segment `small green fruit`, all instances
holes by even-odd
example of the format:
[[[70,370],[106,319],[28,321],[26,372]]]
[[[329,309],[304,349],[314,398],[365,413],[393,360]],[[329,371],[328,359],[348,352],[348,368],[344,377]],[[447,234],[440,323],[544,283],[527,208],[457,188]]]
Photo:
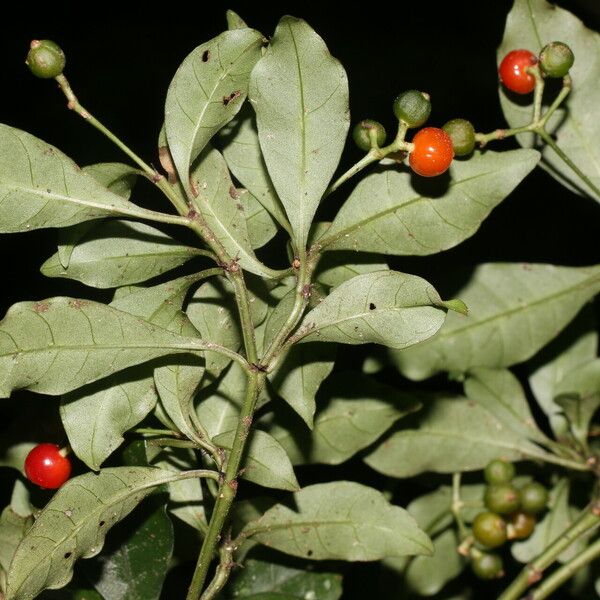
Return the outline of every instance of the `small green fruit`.
[[[424,124],[430,116],[431,108],[430,96],[423,92],[416,90],[409,90],[400,94],[395,100],[393,104],[393,111],[398,120],[403,122],[411,128],[418,127]]]
[[[499,555],[490,553],[482,553],[472,559],[471,565],[473,572],[479,579],[490,580],[502,577],[504,573],[502,559]]]
[[[32,73],[39,78],[54,78],[62,74],[66,61],[65,55],[61,48],[54,42],[50,40],[33,40],[30,45],[30,49],[26,59],[26,63]]]
[[[454,152],[456,156],[464,156],[468,155],[474,150],[475,144],[475,131],[473,126],[469,120],[457,118],[447,122],[442,128],[449,136],[452,140]]]
[[[353,138],[356,144],[361,150],[368,151],[373,147],[372,142],[372,135],[374,135],[377,147],[381,147],[385,144],[386,138],[386,131],[382,124],[376,121],[368,119],[365,119],[356,124],[353,130]]]
[[[504,544],[507,538],[507,530],[506,523],[501,516],[493,512],[486,511],[478,514],[474,520],[472,526],[473,535],[479,543],[488,548],[495,548]]]
[[[511,514],[507,527],[507,531],[508,539],[524,539],[530,536],[534,531],[536,523],[536,517],[528,513],[521,511]]]
[[[509,483],[515,477],[515,468],[512,463],[501,459],[494,459],[485,467],[484,474],[485,480],[490,484],[496,484]]]
[[[565,77],[574,63],[574,55],[571,49],[566,44],[556,41],[548,44],[543,48],[539,56],[540,66],[546,76],[552,78],[558,78]]]
[[[499,514],[509,514],[518,510],[521,505],[521,496],[519,490],[510,484],[506,483],[502,484],[494,484],[487,486],[484,496],[484,501],[485,505],[489,510]]]
[[[530,482],[521,489],[521,509],[526,512],[533,514],[541,513],[547,506],[549,495],[547,489],[541,484],[537,482]]]

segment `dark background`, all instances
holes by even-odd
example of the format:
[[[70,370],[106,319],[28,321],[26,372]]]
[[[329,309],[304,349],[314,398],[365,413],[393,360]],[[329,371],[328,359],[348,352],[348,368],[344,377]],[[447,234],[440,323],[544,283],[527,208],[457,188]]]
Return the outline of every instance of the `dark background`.
[[[31,38],[50,38],[60,43],[67,55],[66,73],[82,104],[148,161],[157,164],[156,141],[163,117],[163,104],[169,82],[181,61],[195,47],[225,29],[224,9],[231,7],[264,35],[271,35],[281,14],[304,17],[326,41],[333,55],[340,59],[349,74],[352,122],[368,117],[380,120],[391,130],[394,122],[390,104],[399,92],[413,87],[431,93],[433,108],[430,124],[439,126],[452,117],[472,119],[478,131],[488,131],[504,125],[497,94],[496,49],[502,37],[505,18],[512,4],[511,0],[436,2],[396,2],[392,12],[387,6],[368,3],[348,10],[340,3],[280,4],[277,10],[242,2],[183,5],[165,3],[159,10],[140,5],[135,13],[103,4],[48,13],[27,5],[28,14],[4,26],[0,41],[0,66],[1,70],[0,121],[27,130],[62,150],[81,165],[104,161],[124,161],[125,157],[96,131],[66,109],[64,98],[53,82],[33,78],[23,63]],[[426,277],[439,288],[448,270],[488,261],[535,261],[567,265],[586,265],[600,262],[600,212],[596,202],[570,193],[542,171],[537,169],[491,214],[474,237],[440,256],[393,260],[394,267]],[[108,299],[108,295],[67,280],[47,280],[38,273],[39,265],[56,250],[56,232],[51,230],[0,236],[2,266],[0,317],[12,303],[58,295],[72,295]],[[593,28],[600,30],[600,3],[596,0],[560,1]],[[362,567],[352,567],[346,585],[347,597],[364,598],[370,591],[369,572]],[[358,460],[344,467],[348,473],[328,469],[300,474],[301,481],[342,477],[357,478]],[[11,421],[22,409],[21,400],[32,396],[17,394],[4,405],[0,437],[11,427]],[[134,199],[147,207],[169,209],[148,186],[140,187]],[[357,160],[360,154],[348,143],[340,172]],[[8,479],[6,470],[0,470],[0,499],[6,496]],[[39,415],[55,410],[46,400],[38,397]],[[513,148],[514,142],[509,140],[493,148]],[[343,191],[336,196],[338,205],[345,197]],[[95,10],[90,17],[77,12]],[[375,475],[363,474],[363,481]]]

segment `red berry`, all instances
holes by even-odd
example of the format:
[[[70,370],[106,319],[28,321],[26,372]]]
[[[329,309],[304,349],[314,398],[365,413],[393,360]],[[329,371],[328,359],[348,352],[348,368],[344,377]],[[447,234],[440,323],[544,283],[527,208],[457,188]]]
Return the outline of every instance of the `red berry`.
[[[502,61],[499,68],[499,75],[502,82],[505,86],[509,90],[519,94],[527,94],[533,91],[535,87],[535,77],[526,69],[537,64],[538,59],[533,53],[528,50],[521,49],[509,52]]]
[[[409,156],[409,164],[413,171],[422,176],[427,177],[431,177],[439,175],[445,172],[449,167],[454,156],[453,144],[449,135],[443,129],[432,127],[428,127],[422,129],[417,132],[412,141],[414,147]]]
[[[71,463],[69,458],[61,454],[60,449],[57,445],[49,443],[43,443],[34,447],[27,456],[25,462],[25,472],[28,479],[43,488],[50,489],[56,489],[63,485],[69,478],[71,471]]]

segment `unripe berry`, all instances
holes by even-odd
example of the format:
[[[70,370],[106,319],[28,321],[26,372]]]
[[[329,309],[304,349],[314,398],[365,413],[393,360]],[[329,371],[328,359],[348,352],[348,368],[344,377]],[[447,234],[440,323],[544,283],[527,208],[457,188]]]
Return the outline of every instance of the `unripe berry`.
[[[521,502],[521,496],[518,490],[513,486],[509,484],[492,484],[485,489],[484,500],[485,505],[489,510],[499,514],[509,514],[519,509]]]
[[[533,514],[536,514],[543,511],[546,507],[549,497],[547,489],[541,484],[537,482],[530,482],[521,489],[521,509],[526,512]]]
[[[448,134],[452,141],[455,156],[464,156],[468,155],[474,150],[475,144],[475,131],[473,126],[469,120],[457,118],[449,121],[441,128]]]
[[[411,128],[420,126],[426,122],[429,117],[431,110],[430,96],[423,92],[416,90],[409,90],[400,94],[395,100],[393,104],[393,111],[396,117],[401,121],[407,124]]]
[[[504,544],[507,538],[507,534],[506,523],[501,516],[493,512],[487,512],[479,513],[474,520],[472,526],[473,535],[478,542],[484,546],[490,548],[495,548]]]
[[[62,74],[66,61],[65,55],[61,48],[54,42],[50,40],[33,40],[30,45],[30,49],[27,56],[26,63],[33,74],[38,77],[43,78],[54,78]]]
[[[503,563],[502,559],[499,555],[490,553],[482,553],[472,559],[471,565],[473,572],[479,579],[486,580],[490,580],[502,577],[504,573],[503,568]]]
[[[484,473],[485,480],[490,484],[495,484],[510,483],[515,475],[515,468],[512,463],[501,459],[491,460],[485,468]]]
[[[539,56],[540,66],[545,75],[552,78],[560,78],[566,76],[574,62],[574,55],[571,49],[566,44],[556,41],[548,44],[543,48]]]
[[[355,143],[361,150],[368,151],[372,148],[371,136],[374,132],[377,147],[381,147],[385,144],[386,138],[386,131],[382,124],[376,121],[369,119],[365,119],[356,124],[353,130],[353,138]]]

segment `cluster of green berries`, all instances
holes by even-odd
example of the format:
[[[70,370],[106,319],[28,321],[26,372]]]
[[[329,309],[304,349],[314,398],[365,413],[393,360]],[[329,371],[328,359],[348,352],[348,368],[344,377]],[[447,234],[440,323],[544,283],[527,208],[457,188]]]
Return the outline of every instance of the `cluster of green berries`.
[[[556,41],[546,45],[537,56],[529,50],[519,49],[509,52],[503,59],[499,67],[499,78],[508,90],[518,94],[529,94],[535,89],[536,81],[533,70],[539,67],[539,71],[543,77],[552,78],[561,78],[566,76],[574,63],[574,55],[571,49],[564,43]]]
[[[548,492],[542,484],[534,481],[528,483],[519,489],[512,482],[515,475],[515,466],[511,463],[499,459],[491,461],[486,467],[484,473],[487,484],[483,498],[486,510],[477,515],[472,524],[473,538],[482,549],[472,549],[472,570],[480,579],[492,579],[502,576],[503,572],[502,558],[497,554],[487,551],[500,547],[508,540],[525,539],[531,535],[537,522],[537,515],[545,509],[548,501]]]

